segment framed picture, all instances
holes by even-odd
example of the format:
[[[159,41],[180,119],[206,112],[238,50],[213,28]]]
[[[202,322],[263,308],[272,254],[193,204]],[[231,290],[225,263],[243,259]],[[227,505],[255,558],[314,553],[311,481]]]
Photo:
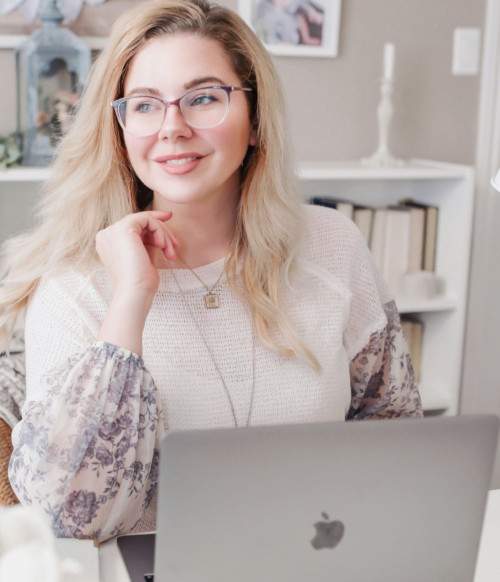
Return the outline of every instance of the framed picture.
[[[253,29],[269,51],[274,55],[295,56],[336,57],[338,52],[341,0],[239,0],[239,11],[241,16]]]

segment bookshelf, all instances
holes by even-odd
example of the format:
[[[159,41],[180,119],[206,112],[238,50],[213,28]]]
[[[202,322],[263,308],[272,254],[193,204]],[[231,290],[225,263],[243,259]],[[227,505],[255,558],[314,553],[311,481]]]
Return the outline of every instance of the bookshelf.
[[[398,301],[399,313],[414,316],[424,322],[424,331],[421,360],[421,379],[419,385],[425,411],[432,413],[437,412],[452,415],[458,413],[459,403],[466,315],[474,194],[474,170],[469,166],[414,159],[401,166],[390,168],[377,168],[364,166],[357,162],[307,162],[297,166],[304,196],[308,199],[314,196],[328,196],[345,199],[371,207],[380,207],[397,204],[401,199],[410,198],[425,204],[436,205],[439,209],[439,218],[436,254],[436,272],[445,282],[445,294],[429,300]]]
[[[297,171],[305,197],[328,195],[375,207],[396,204],[403,198],[411,198],[423,203],[436,205],[439,209],[439,222],[436,261],[436,272],[446,283],[446,295],[427,300],[397,303],[401,314],[415,315],[424,322],[424,336],[422,349],[420,389],[425,410],[453,415],[458,413],[468,285],[474,187],[474,173],[472,167],[424,160],[410,160],[405,165],[393,168],[374,168],[363,166],[356,162],[307,162],[299,165]],[[47,168],[14,168],[0,173],[0,241],[28,228],[32,222],[32,209],[38,198],[41,183],[49,176]]]

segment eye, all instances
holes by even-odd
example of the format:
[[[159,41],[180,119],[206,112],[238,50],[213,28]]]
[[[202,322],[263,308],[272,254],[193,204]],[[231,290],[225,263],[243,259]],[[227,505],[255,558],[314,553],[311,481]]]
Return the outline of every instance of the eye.
[[[161,104],[156,99],[150,98],[138,97],[140,98],[134,98],[130,100],[131,109],[133,113],[143,114],[155,112],[161,109]]]
[[[197,93],[187,96],[187,106],[190,107],[206,106],[217,102],[219,99],[216,91],[205,90],[205,91]]]

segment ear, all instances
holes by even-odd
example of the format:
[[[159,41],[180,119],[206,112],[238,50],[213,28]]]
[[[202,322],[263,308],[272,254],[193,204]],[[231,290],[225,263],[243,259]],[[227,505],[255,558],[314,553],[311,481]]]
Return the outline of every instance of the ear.
[[[251,146],[255,146],[257,138],[257,129],[254,127],[253,127],[250,134],[249,141],[249,145]]]

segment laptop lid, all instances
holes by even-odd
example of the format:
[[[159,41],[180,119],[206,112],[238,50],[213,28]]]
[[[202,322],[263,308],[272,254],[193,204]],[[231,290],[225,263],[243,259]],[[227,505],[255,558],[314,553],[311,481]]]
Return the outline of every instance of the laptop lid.
[[[348,582],[402,580],[413,582],[472,582],[497,439],[499,419],[494,415],[471,416],[278,426],[170,432],[161,443],[158,511],[155,559],[155,582],[269,582],[339,581]]]

